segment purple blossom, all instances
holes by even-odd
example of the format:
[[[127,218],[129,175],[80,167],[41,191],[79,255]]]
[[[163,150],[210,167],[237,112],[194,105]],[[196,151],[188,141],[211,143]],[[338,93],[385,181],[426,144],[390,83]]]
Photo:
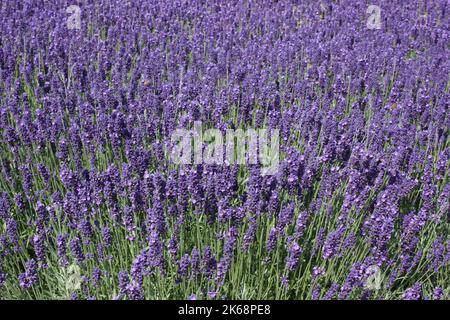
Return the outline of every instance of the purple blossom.
[[[36,286],[39,272],[46,273],[74,262],[83,270],[82,289],[71,294],[74,299],[123,299],[207,297],[233,299],[247,295],[254,298],[371,299],[375,298],[446,299],[444,274],[450,262],[450,242],[447,225],[450,220],[448,68],[447,1],[428,1],[425,7],[413,1],[368,4],[363,1],[292,2],[288,1],[213,2],[205,1],[129,1],[125,3],[83,2],[80,28],[71,26],[72,15],[53,0],[42,9],[36,1],[5,1],[1,9],[0,85],[0,286],[15,280],[25,289]],[[204,139],[208,129],[217,129],[225,140],[230,132],[245,132],[245,139],[235,138],[235,151],[246,151],[240,164],[223,154],[224,163],[207,164],[204,158],[213,146]],[[247,133],[267,129],[270,137],[278,137],[279,162],[269,175],[260,153],[252,164],[251,152],[267,151],[260,138],[254,151]],[[38,290],[2,290],[6,299],[43,298],[51,296],[51,277],[40,277]],[[180,132],[190,142],[196,154],[189,155],[190,164],[177,164],[171,156],[176,144],[173,136]],[[388,277],[383,285],[392,292],[388,295],[365,288],[370,266],[378,266]],[[280,280],[275,290],[264,290],[258,277]],[[381,7],[381,25],[374,28],[370,9]],[[310,291],[296,290],[298,282]]]
[[[433,299],[436,300],[442,300],[444,296],[443,289],[438,287],[434,289],[433,295]]]
[[[74,237],[70,242],[70,246],[73,257],[74,256],[78,263],[82,263],[85,259],[85,256],[83,252],[81,241],[79,237]]]
[[[411,287],[405,290],[403,298],[405,300],[420,300],[422,297],[422,287],[420,283],[416,283]]]
[[[317,278],[321,277],[325,275],[325,271],[322,267],[316,266],[314,266],[312,272],[312,274],[313,278]]]
[[[302,248],[295,242],[292,244],[291,245],[289,251],[289,255],[286,261],[286,266],[289,271],[292,271],[296,269],[298,265],[300,256],[302,252]]]
[[[25,272],[19,275],[18,280],[19,278],[19,283],[20,287],[24,289],[28,289],[34,285],[38,282],[38,266],[35,260],[31,259],[26,262],[25,267]]]
[[[4,286],[7,280],[7,274],[0,269],[0,288]]]

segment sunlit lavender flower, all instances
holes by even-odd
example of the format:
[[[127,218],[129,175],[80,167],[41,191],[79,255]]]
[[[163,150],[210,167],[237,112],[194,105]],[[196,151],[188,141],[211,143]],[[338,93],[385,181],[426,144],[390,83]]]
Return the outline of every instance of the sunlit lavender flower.
[[[450,220],[448,124],[449,119],[447,1],[428,1],[426,5],[383,1],[382,6],[359,1],[292,2],[288,1],[129,1],[112,5],[88,1],[65,8],[57,1],[47,1],[43,8],[38,1],[3,1],[1,6],[0,89],[0,295],[6,299],[39,299],[62,294],[74,299],[121,299],[202,298],[371,299],[376,298],[445,299],[447,285],[445,277],[450,261],[450,242],[447,225]],[[80,267],[81,290],[58,290],[59,274],[72,263]],[[370,289],[373,266],[383,270],[387,277],[382,290]],[[234,142],[232,147],[211,162],[211,151]],[[267,172],[267,153],[275,153],[275,171]],[[182,146],[183,163],[178,163],[172,153]],[[280,138],[265,144],[260,134]],[[253,129],[259,141],[252,141]]]
[[[197,298],[196,294],[191,294],[188,298],[188,300],[197,300]]]
[[[286,266],[289,271],[291,271],[295,270],[298,265],[300,256],[302,252],[302,248],[295,242],[290,246],[289,253],[289,255],[286,262]]]
[[[318,285],[314,287],[312,294],[312,300],[318,300],[320,299],[321,289],[320,285]]]
[[[204,250],[202,262],[202,268],[203,272],[208,278],[212,277],[215,271],[216,271],[217,263],[216,259],[214,255],[214,254],[209,246],[206,246]]]
[[[76,237],[70,241],[70,246],[72,254],[76,259],[78,263],[82,263],[85,259],[85,254],[84,256],[83,251],[81,241],[79,237]]]
[[[110,247],[112,244],[112,238],[110,228],[106,226],[102,228],[102,235],[103,241],[106,247]]]
[[[267,242],[266,249],[267,247],[267,252],[272,252],[275,248],[277,240],[277,230],[274,228],[273,227],[270,231]]]
[[[125,271],[120,271],[118,274],[118,279],[119,285],[118,285],[120,293],[120,294],[124,295],[127,291],[127,287],[129,283],[129,276],[127,272]]]
[[[98,287],[100,284],[101,279],[102,275],[102,271],[97,267],[96,266],[92,272],[92,284],[94,287]]]
[[[35,260],[31,259],[26,262],[25,267],[25,272],[19,275],[19,285],[24,289],[28,289],[32,286],[36,284],[38,281],[38,273],[37,275],[38,266]]]
[[[281,279],[281,283],[284,288],[288,289],[289,287],[289,280],[286,276],[282,276]]]
[[[59,234],[57,237],[57,253],[60,260],[60,262],[62,266],[66,266],[68,265],[67,254],[67,242],[68,236],[65,234]]]
[[[135,281],[133,279],[131,282],[130,281],[126,287],[126,289],[127,297],[131,300],[144,300],[144,291],[141,285]]]
[[[405,290],[403,298],[405,300],[420,300],[422,297],[422,287],[420,283],[416,283],[415,285]]]
[[[228,231],[225,241],[223,252],[223,255],[219,262],[217,266],[217,272],[216,279],[219,284],[224,280],[225,275],[229,268],[232,262],[233,257],[233,253],[238,235],[238,231],[236,227],[231,227]]]
[[[438,300],[444,299],[443,298],[444,294],[442,288],[437,287],[437,288],[434,289],[433,295],[433,299]]]
[[[333,283],[326,293],[325,294],[323,298],[323,300],[331,300],[335,298],[336,294],[337,294],[340,287],[337,283]]]
[[[0,288],[5,285],[7,278],[7,274],[0,269]]]
[[[198,249],[196,248],[194,248],[191,253],[191,262],[190,260],[191,268],[191,272],[194,277],[198,275],[200,272],[200,264],[201,262],[200,257],[200,253]]]
[[[313,278],[317,278],[321,277],[325,275],[325,271],[322,267],[318,266],[314,266],[312,272],[312,274]]]
[[[179,262],[178,269],[178,275],[181,277],[186,277],[188,274],[190,263],[189,255],[187,254],[186,254],[182,256]]]

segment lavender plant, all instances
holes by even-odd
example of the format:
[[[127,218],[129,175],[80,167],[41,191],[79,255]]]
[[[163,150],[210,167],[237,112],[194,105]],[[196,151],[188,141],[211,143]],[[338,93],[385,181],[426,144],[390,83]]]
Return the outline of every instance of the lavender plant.
[[[450,223],[449,2],[444,0],[395,2],[384,0],[297,1],[99,0],[93,1],[25,0],[0,2],[0,220],[0,299],[448,299],[450,294]],[[277,168],[266,175],[261,161],[204,163],[188,156],[188,163],[173,162],[174,133],[194,131],[197,122],[226,136],[227,130],[261,130],[279,133]],[[209,140],[192,144],[196,152],[211,152]]]

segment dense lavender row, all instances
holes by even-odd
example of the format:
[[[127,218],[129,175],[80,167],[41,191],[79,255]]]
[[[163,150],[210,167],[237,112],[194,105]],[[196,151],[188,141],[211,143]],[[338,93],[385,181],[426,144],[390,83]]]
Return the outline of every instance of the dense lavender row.
[[[26,0],[0,2],[0,282],[0,299],[175,299],[448,299],[450,292],[450,200],[449,26],[450,9],[448,0],[422,1],[298,1],[101,0],[89,1]],[[280,130],[280,163],[276,175],[261,175],[260,165],[176,165],[170,160],[171,134],[178,128],[192,128],[194,121],[201,121],[207,128],[267,128]],[[370,4],[380,7],[380,28],[368,28]],[[70,5],[79,5],[81,26],[76,24],[76,11],[65,12]]]

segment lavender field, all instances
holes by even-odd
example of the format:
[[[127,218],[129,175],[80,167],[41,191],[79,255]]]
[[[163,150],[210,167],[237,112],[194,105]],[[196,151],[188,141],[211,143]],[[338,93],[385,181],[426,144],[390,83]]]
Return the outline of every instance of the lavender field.
[[[450,76],[450,2],[446,0],[369,0],[261,1],[179,0],[25,0],[0,2],[0,299],[294,299],[305,300],[356,299],[450,299]],[[257,132],[257,144],[251,144],[250,132]]]

